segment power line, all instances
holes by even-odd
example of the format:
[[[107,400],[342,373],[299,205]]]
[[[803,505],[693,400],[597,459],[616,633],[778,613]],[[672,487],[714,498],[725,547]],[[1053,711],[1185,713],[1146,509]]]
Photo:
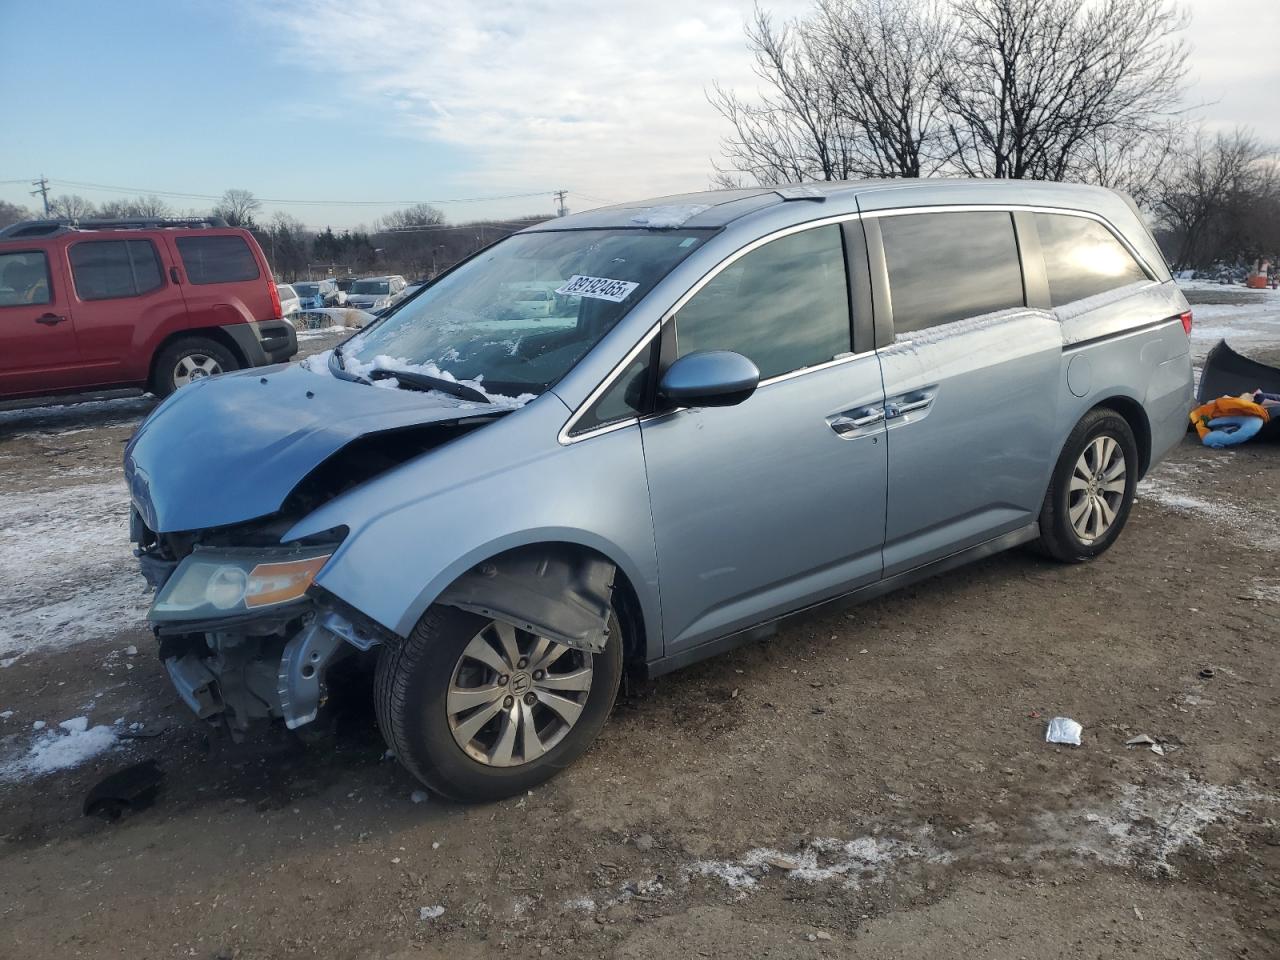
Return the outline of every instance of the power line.
[[[388,206],[406,206],[423,203],[434,204],[480,202],[527,198],[553,195],[553,191],[544,190],[503,195],[456,198],[434,199],[343,200],[339,199],[298,199],[263,197],[254,197],[261,202],[277,204],[321,205]],[[170,198],[218,201],[223,198],[219,195],[213,195],[149,189],[54,178],[48,182],[80,188],[140,195],[152,195]]]

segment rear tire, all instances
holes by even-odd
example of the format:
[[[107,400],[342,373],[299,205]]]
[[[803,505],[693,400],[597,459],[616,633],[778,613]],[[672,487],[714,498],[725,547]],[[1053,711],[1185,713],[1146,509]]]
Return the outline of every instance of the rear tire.
[[[581,756],[604,726],[616,697],[622,670],[624,642],[614,616],[605,650],[597,655],[560,647],[532,634],[453,607],[433,606],[425,613],[409,637],[396,646],[383,647],[378,660],[374,694],[379,725],[387,743],[407,770],[428,787],[453,800],[484,803],[517,794],[553,776]],[[514,643],[510,656],[503,652],[507,643]],[[567,722],[560,710],[574,716]]]
[[[1041,535],[1036,545],[1042,553],[1061,562],[1076,563],[1091,559],[1105,552],[1117,539],[1127,520],[1135,494],[1139,464],[1138,447],[1132,430],[1123,416],[1107,408],[1096,408],[1085,415],[1072,431],[1055,466],[1039,519]]]
[[[196,380],[239,369],[240,364],[229,349],[216,341],[202,337],[181,337],[168,345],[156,356],[152,378],[152,392],[161,397],[166,397],[178,388]]]

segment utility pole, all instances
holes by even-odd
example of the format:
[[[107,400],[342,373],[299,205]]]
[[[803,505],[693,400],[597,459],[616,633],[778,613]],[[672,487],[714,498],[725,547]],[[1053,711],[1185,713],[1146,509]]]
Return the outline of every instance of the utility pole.
[[[565,202],[568,191],[562,189],[554,192],[557,204],[557,217],[564,217],[568,212]]]
[[[46,219],[50,216],[48,193],[48,180],[43,174],[40,178],[32,181],[31,185],[38,188],[30,192],[31,197],[38,194],[42,196],[44,215]]]

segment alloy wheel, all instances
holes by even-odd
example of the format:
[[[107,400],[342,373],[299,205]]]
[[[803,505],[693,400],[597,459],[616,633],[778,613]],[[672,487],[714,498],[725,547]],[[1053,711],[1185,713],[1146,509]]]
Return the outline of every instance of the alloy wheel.
[[[1068,516],[1076,536],[1085,544],[1092,544],[1106,534],[1115,521],[1126,492],[1127,468],[1123,449],[1117,440],[1105,433],[1091,440],[1077,460],[1070,478],[1068,490]]]
[[[457,661],[446,696],[448,725],[457,745],[472,759],[489,766],[510,767],[532,762],[557,746],[572,729],[584,709],[592,685],[593,667],[591,655],[497,621],[490,621],[470,640]]]
[[[175,367],[173,380],[176,389],[197,380],[223,372],[221,366],[216,359],[205,354],[197,352],[181,357]]]

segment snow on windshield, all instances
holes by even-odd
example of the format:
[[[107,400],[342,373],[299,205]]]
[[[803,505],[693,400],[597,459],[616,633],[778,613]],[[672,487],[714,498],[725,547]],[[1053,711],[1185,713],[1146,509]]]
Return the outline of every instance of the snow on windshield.
[[[455,397],[442,391],[432,391],[462,409],[509,410],[521,407],[537,397],[532,393],[524,393],[513,397],[485,390],[482,377],[472,380],[460,379],[432,362],[418,363],[385,355],[378,355],[367,363],[343,353],[344,368],[347,372],[369,379],[375,388],[396,389],[401,385],[395,377],[373,380],[370,375],[376,370],[403,371],[407,373],[417,373],[453,382],[477,391],[485,396],[489,402],[484,404]],[[331,376],[330,361],[333,351],[327,350],[302,360],[300,366],[313,373]]]

